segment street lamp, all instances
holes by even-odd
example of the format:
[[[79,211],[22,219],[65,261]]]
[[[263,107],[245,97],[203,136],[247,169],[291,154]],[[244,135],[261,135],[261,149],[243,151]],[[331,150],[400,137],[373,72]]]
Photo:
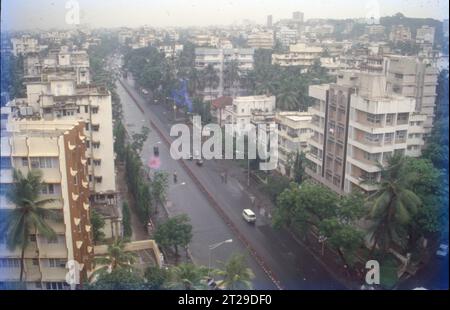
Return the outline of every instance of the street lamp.
[[[247,156],[247,184],[248,188],[250,184],[250,162],[248,154]],[[237,150],[235,152],[240,154],[244,154],[245,157],[245,152],[241,152]]]
[[[226,240],[215,244],[209,245],[209,256],[208,273],[208,277],[210,277],[211,265],[211,254],[212,250],[213,250],[226,243],[230,243],[234,240],[230,239],[228,239]]]

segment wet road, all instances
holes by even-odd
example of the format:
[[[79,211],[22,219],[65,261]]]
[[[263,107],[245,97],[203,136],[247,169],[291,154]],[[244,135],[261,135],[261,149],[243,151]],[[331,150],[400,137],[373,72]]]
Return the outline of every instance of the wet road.
[[[258,215],[257,225],[249,225],[242,218],[241,213],[243,208],[251,208],[251,201],[242,184],[230,173],[227,184],[223,184],[220,177],[221,161],[205,161],[204,167],[198,167],[192,162],[187,163],[197,178],[210,193],[214,193],[214,198],[228,217],[239,230],[243,234],[281,282],[282,286],[287,289],[345,289],[331,275],[305,248],[300,245],[285,231],[274,231],[267,218]],[[171,183],[169,191],[169,210],[172,214],[187,213],[191,219],[194,229],[194,236],[190,246],[190,250],[195,261],[207,266],[209,261],[209,254],[208,245],[231,238],[234,242],[225,244],[212,251],[212,266],[219,266],[221,261],[225,261],[234,252],[247,253],[244,246],[215,210],[211,206],[206,197],[187,174],[178,161],[173,160],[170,156],[168,149],[154,129],[148,138],[142,156],[144,163],[148,162],[153,150],[153,145],[160,145],[161,169],[171,172],[176,171],[178,175],[178,184]],[[137,99],[145,114],[143,114],[118,82],[118,92],[122,100],[125,122],[129,130],[138,132],[143,125],[150,128],[149,119],[151,119],[160,130],[167,133],[171,125],[172,113],[168,113],[161,105],[150,105],[131,87],[127,87]],[[262,269],[252,257],[248,254],[248,262],[255,274],[254,287],[258,289],[276,289]]]

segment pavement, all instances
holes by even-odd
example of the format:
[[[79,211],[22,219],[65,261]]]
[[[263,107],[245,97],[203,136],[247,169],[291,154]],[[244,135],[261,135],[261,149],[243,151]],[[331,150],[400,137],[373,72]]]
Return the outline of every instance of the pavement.
[[[173,160],[166,145],[157,130],[152,130],[142,152],[142,162],[147,163],[153,153],[153,146],[159,146],[161,163],[160,169],[170,173],[177,172],[178,181],[175,185],[170,177],[169,200],[169,213],[174,214],[187,213],[193,225],[193,239],[189,248],[195,262],[208,266],[211,253],[211,266],[218,267],[227,260],[233,252],[246,253],[249,266],[255,272],[254,289],[276,289],[276,287],[255,259],[249,253],[245,245],[215,209],[211,206],[211,202],[199,188],[197,181],[212,195],[214,200],[238,230],[247,240],[280,282],[284,289],[346,289],[343,285],[335,279],[328,269],[312,256],[310,251],[295,241],[288,232],[275,230],[271,226],[266,212],[257,210],[258,219],[255,225],[250,225],[242,219],[242,208],[253,208],[250,196],[245,187],[236,175],[241,172],[237,166],[221,160],[205,160],[202,167],[196,166],[194,162],[185,162],[192,174],[188,174],[180,161]],[[162,105],[150,105],[132,86],[132,80],[126,80],[125,84],[143,110],[138,107],[119,82],[117,91],[122,101],[124,116],[124,122],[128,130],[138,132],[143,125],[151,128],[150,119],[161,132],[167,134],[173,121],[173,113],[169,113]],[[227,243],[210,252],[207,246],[231,238],[233,243]],[[225,166],[229,168],[227,184],[222,183],[220,175]]]

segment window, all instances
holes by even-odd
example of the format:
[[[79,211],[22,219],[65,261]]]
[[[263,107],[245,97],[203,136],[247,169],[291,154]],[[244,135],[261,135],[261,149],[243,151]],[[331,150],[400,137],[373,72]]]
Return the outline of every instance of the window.
[[[92,130],[97,132],[98,130],[99,132],[99,126],[97,123],[96,125],[92,125]]]
[[[34,266],[38,266],[39,264],[39,260],[37,258],[33,258],[32,261],[32,265]]]
[[[394,137],[394,133],[392,132],[390,133],[385,133],[384,139],[384,143],[388,144],[392,143]]]
[[[36,242],[36,235],[30,235],[29,238],[30,242]]]
[[[399,79],[403,79],[403,74],[396,73],[394,74],[395,78]]]
[[[90,146],[90,141],[88,140],[86,140],[86,147],[89,148]]]
[[[393,125],[394,119],[395,114],[387,114],[386,117],[386,125]]]
[[[0,259],[0,268],[19,268],[20,266],[20,261],[19,259],[11,258],[4,258]]]
[[[12,166],[11,162],[11,158],[10,157],[2,156],[0,158],[0,169],[10,169]]]
[[[396,140],[399,141],[405,140],[406,138],[407,131],[406,130],[402,130],[400,131],[396,131]]]
[[[382,115],[376,114],[367,113],[367,121],[370,123],[376,124],[380,124],[381,123]]]
[[[375,144],[380,143],[383,135],[381,134],[375,134],[365,133],[365,140],[370,143],[374,143]]]
[[[48,157],[34,157],[30,159],[31,161],[31,167],[34,168],[53,168],[53,163],[52,158]]]
[[[399,113],[397,116],[397,124],[407,124],[408,120],[408,118],[409,114],[407,113]]]
[[[95,177],[95,182],[97,183],[101,183],[102,181],[102,177],[101,176],[99,177]]]
[[[89,173],[88,178],[89,182],[92,182],[92,175],[90,174]]]
[[[97,114],[99,109],[98,107],[93,107],[92,109],[92,113],[95,114]]]
[[[89,131],[90,128],[89,123],[85,123],[85,130],[88,131]]]
[[[78,179],[76,174],[73,178],[73,182],[75,186],[76,185],[78,184]]]
[[[62,290],[66,288],[67,286],[67,284],[62,282],[45,282],[46,288],[48,290]]]
[[[65,268],[66,262],[66,260],[64,259],[59,259],[51,258],[49,259],[48,260],[48,266],[51,268]]]
[[[99,159],[94,159],[93,162],[95,166],[100,166],[101,164],[101,160]]]
[[[370,153],[364,152],[364,158],[367,160],[377,162],[379,161],[381,154],[382,153]]]
[[[88,105],[84,106],[84,112],[87,113],[88,113],[88,106],[86,106]]]
[[[90,165],[91,165],[91,158],[87,158],[87,164]]]
[[[29,163],[28,165],[28,158],[26,157],[22,157],[22,166],[26,167],[24,166],[28,167]]]
[[[98,149],[100,146],[100,142],[93,142],[92,144],[93,148]]]

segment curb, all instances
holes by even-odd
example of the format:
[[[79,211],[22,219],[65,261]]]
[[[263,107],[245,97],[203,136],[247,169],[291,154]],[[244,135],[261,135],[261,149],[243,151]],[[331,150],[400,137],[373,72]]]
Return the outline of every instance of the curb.
[[[253,247],[245,237],[241,234],[236,226],[232,222],[211,194],[207,190],[194,174],[190,168],[186,164],[183,159],[180,163],[187,173],[192,179],[199,189],[206,197],[222,219],[223,219],[226,225],[230,227],[233,232],[243,244],[249,251],[252,256],[260,266],[268,277],[277,288],[279,290],[284,290],[280,282],[273,273]],[[118,80],[127,93],[133,100],[143,114],[145,114],[144,110],[138,102],[138,101],[128,88],[129,87],[125,86],[121,79]],[[151,125],[158,133],[167,145],[170,147],[170,141],[166,134],[161,131],[151,119],[149,119]]]

